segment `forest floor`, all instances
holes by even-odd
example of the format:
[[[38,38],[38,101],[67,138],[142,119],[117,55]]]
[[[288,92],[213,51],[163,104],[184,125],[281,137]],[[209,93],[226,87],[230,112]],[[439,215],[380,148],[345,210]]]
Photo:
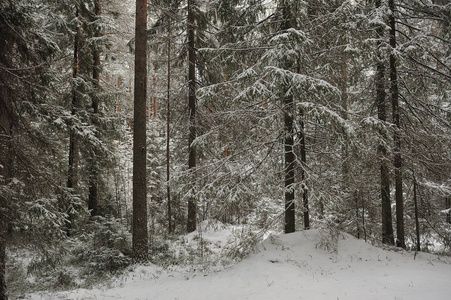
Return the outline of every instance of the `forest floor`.
[[[325,299],[335,300],[339,299],[424,300],[451,300],[451,257],[442,256],[376,247],[349,235],[340,233],[333,237],[328,233],[318,230],[310,230],[283,235],[271,235],[262,243],[258,243],[250,254],[237,263],[226,266],[209,262],[202,265],[159,267],[155,265],[137,266],[107,284],[100,285],[93,289],[78,289],[61,292],[42,292],[25,295],[24,299],[90,299],[94,300],[125,299],[168,299],[192,300],[271,299],[304,299],[308,300]],[[203,231],[202,239],[219,249],[230,241],[229,231],[215,228]],[[187,236],[187,241],[193,242],[195,235]]]

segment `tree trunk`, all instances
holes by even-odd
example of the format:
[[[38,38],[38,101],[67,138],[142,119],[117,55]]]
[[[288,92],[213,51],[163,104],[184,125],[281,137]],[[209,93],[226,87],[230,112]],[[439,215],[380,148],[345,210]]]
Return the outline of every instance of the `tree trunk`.
[[[76,186],[76,180],[78,161],[78,140],[74,128],[71,128],[70,133],[69,158],[69,163],[68,176],[67,187],[71,189]],[[72,116],[75,116],[77,112],[77,89],[76,82],[78,75],[78,53],[80,34],[80,29],[77,24],[76,31],[74,40],[73,63],[72,67],[73,79],[72,95],[71,112]],[[76,13],[77,20],[79,16],[79,12],[77,8]]]
[[[168,228],[168,232],[171,233],[173,232],[172,221],[171,199],[170,186],[169,181],[170,183],[170,99],[171,77],[171,20],[168,16],[168,40],[167,57],[168,61],[167,72],[167,121],[166,126],[167,126],[166,130],[167,134],[166,141],[166,168],[167,174],[166,172],[167,178],[166,176],[167,182],[167,208]]]
[[[360,239],[361,237],[360,220],[360,216],[359,209],[360,211],[359,204],[359,192],[357,191],[355,191],[353,195],[355,206],[355,217],[356,223],[357,239]]]
[[[70,130],[69,151],[68,174],[67,187],[70,191],[70,193],[74,193],[74,189],[77,185],[78,154],[78,139],[75,128],[73,123]],[[75,37],[74,41],[73,62],[72,70],[73,76],[72,96],[71,111],[72,116],[76,116],[77,112],[77,85],[76,81],[78,76],[78,53],[80,34],[80,29],[77,24]],[[70,235],[73,227],[72,202],[72,197],[69,197],[68,202],[65,209],[68,214],[67,227],[67,234]],[[79,12],[77,7],[76,12],[76,20],[79,16]]]
[[[402,185],[403,187],[402,168],[401,146],[400,131],[400,122],[399,99],[399,95],[396,62],[396,58],[394,52],[396,48],[396,38],[395,9],[394,0],[389,0],[390,16],[389,20],[390,26],[390,44],[391,48],[390,61],[390,87],[392,107],[392,112],[393,122],[395,126],[394,139],[394,157],[395,179],[395,191],[396,213],[396,225],[397,231],[396,245],[405,249],[404,222],[403,194]]]
[[[6,218],[2,216],[1,220],[0,221],[0,299],[8,300],[8,295],[6,283],[6,247],[7,223]],[[3,205],[3,203],[0,203],[0,209],[4,210]],[[5,201],[2,199],[0,199],[1,202]]]
[[[378,148],[378,153],[380,164],[381,192],[382,220],[382,243],[393,245],[394,241],[392,222],[390,196],[390,188],[389,169],[387,165],[387,150],[383,142],[380,142]],[[376,28],[377,40],[377,53],[376,75],[375,79],[376,89],[376,99],[378,114],[378,118],[382,123],[386,123],[386,110],[385,71],[384,59],[381,50],[382,44],[381,40],[384,35],[384,30],[383,26],[379,26]],[[386,140],[386,135],[382,129],[380,132],[382,140]],[[376,9],[379,9],[381,5],[381,0],[376,0]]]
[[[8,212],[8,197],[6,192],[7,186],[11,176],[10,169],[12,159],[11,155],[10,146],[12,122],[12,105],[10,96],[8,92],[8,87],[0,88],[0,299],[8,299],[6,280],[6,246],[7,238],[9,213]],[[5,84],[2,81],[0,84]]]
[[[343,52],[344,58],[343,57],[342,71],[341,78],[339,86],[341,91],[341,116],[344,120],[348,120],[348,107],[347,78],[347,54]],[[341,148],[342,156],[342,166],[341,164],[342,170],[342,184],[343,192],[349,188],[349,168],[350,170],[349,161],[349,144],[345,140]]]
[[[75,178],[76,177],[77,159],[78,159],[77,154],[78,147],[77,146],[77,139],[74,128],[71,128],[70,132],[69,153],[69,161],[68,174],[67,187],[71,189],[75,187],[76,183]],[[79,29],[78,24],[76,28],[76,33],[74,42],[73,61],[72,71],[73,75],[72,99],[71,108],[71,112],[72,116],[76,116],[77,96],[77,92],[76,81],[78,74],[78,57]],[[77,20],[79,14],[77,8],[76,15]]]
[[[133,232],[132,237],[133,257],[136,262],[146,262],[148,259],[148,239],[147,216],[147,196],[146,173],[146,104],[147,82],[147,0],[136,0],[136,7],[135,47],[135,68],[134,91],[134,108],[133,153]]]
[[[294,105],[292,96],[286,96],[284,100],[284,114],[285,136],[284,141],[285,155],[285,167],[284,171],[285,175],[285,227],[284,232],[287,233],[295,232],[295,219],[294,188],[294,180],[295,170],[294,172],[295,156],[293,150],[294,141],[293,138],[293,117]]]
[[[7,197],[3,192],[0,196],[0,299],[8,299],[6,281],[6,247],[8,226],[7,209]],[[0,138],[0,155],[2,155],[2,170],[1,175],[4,176],[0,178],[0,190],[6,187],[7,182],[8,178],[6,172],[8,167],[4,164],[4,160],[8,160],[8,154],[5,155],[4,151],[5,146],[7,146],[6,138],[6,132],[0,131],[0,135],[5,136],[5,137]]]
[[[414,200],[415,220],[416,230],[416,251],[421,251],[420,233],[419,220],[418,206],[417,195],[417,184],[415,174],[414,176],[414,188],[413,192],[414,192],[413,196]]]
[[[93,149],[92,152],[89,181],[88,209],[91,211],[91,216],[95,216],[98,215],[98,176],[97,157],[95,149]],[[94,121],[97,116],[98,112],[98,107],[99,101],[98,94],[100,75],[100,50],[98,45],[95,41],[93,48],[93,76],[94,90],[92,98],[92,106],[94,117],[93,115]],[[94,12],[98,20],[101,12],[100,0],[94,0],[95,7],[94,8]],[[101,35],[97,29],[94,37],[98,37]]]
[[[295,232],[295,192],[294,188],[295,176],[295,164],[294,143],[294,135],[293,116],[295,109],[294,103],[292,95],[285,95],[289,87],[285,86],[284,89],[283,103],[284,119],[284,171],[285,205],[285,209],[284,213],[285,217],[284,233],[290,233]],[[282,8],[283,18],[280,30],[285,31],[291,28],[290,21],[291,18],[287,1],[282,1]],[[292,66],[285,62],[281,62],[285,69],[290,69]]]
[[[188,76],[189,93],[188,97],[190,117],[189,118],[189,156],[188,167],[191,172],[191,176],[195,177],[194,173],[196,165],[196,150],[193,144],[196,137],[196,78],[195,67],[196,57],[194,45],[194,15],[193,10],[194,0],[188,0],[188,15],[187,22],[188,44],[189,71]],[[195,191],[193,191],[192,195],[188,202],[187,232],[192,232],[196,230],[197,205],[194,197]]]
[[[95,95],[92,99],[92,106],[94,114],[98,114],[98,108],[99,102],[98,93],[100,77],[100,51],[99,46],[97,42],[94,43],[93,54],[93,79],[95,92],[94,95]],[[101,3],[100,5],[101,0],[94,0],[94,11],[96,18],[96,20],[99,20],[101,13]],[[100,31],[96,26],[95,35],[96,38],[100,37]]]
[[[446,209],[448,210],[447,214],[446,215],[446,222],[449,224],[451,224],[451,198],[449,197],[448,196],[445,200]]]
[[[355,222],[357,230],[357,238],[361,239],[360,238],[361,232],[360,219],[360,215],[359,213],[360,209],[359,200],[360,192],[355,190],[353,193],[350,190],[350,169],[349,148],[349,144],[347,139],[343,141],[341,148],[341,171],[342,177],[341,186],[342,192],[344,196],[344,201],[347,202],[346,198],[347,199],[351,200],[353,196],[355,205]],[[347,68],[347,53],[342,51],[343,59],[341,66],[341,78],[338,85],[340,89],[341,93],[341,116],[344,120],[348,121],[348,102],[347,83],[348,79]]]
[[[362,224],[364,237],[365,243],[367,240],[367,236],[365,220],[365,202],[362,196],[363,195],[360,195],[362,204],[362,212],[361,216],[362,220]]]
[[[304,119],[303,121],[304,116],[304,112],[302,108],[300,110],[300,131],[301,165],[301,175],[303,194],[303,211],[304,229],[306,230],[310,229],[309,209],[308,196],[308,191],[306,183],[306,169],[307,165],[306,160],[306,147],[305,128]]]

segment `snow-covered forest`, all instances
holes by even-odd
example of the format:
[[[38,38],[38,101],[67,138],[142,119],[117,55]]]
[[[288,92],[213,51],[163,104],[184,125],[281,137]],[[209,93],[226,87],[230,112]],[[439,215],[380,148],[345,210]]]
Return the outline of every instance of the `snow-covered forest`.
[[[0,5],[0,300],[21,299],[425,299],[447,299],[451,292],[446,280],[451,274],[451,3],[447,0],[73,0],[1,0]],[[371,282],[370,272],[382,278]]]

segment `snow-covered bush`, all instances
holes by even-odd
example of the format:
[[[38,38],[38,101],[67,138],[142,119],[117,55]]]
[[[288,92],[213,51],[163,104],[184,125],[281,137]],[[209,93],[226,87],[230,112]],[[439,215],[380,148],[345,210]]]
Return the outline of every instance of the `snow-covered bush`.
[[[122,269],[131,264],[131,238],[129,232],[121,225],[120,220],[110,216],[106,217],[97,216],[90,224],[88,224],[81,235],[73,240],[74,246],[72,253],[74,264],[81,264],[85,270],[85,274],[95,274],[113,273]]]

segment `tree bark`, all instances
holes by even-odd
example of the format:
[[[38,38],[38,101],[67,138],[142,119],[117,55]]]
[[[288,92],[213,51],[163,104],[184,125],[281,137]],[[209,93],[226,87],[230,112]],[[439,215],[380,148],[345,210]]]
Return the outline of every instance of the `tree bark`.
[[[394,241],[392,222],[390,196],[390,188],[389,169],[387,165],[387,150],[383,142],[380,142],[378,148],[378,153],[380,164],[381,195],[382,217],[382,243],[393,245]],[[377,40],[377,57],[375,82],[376,88],[376,99],[378,114],[378,118],[382,123],[386,123],[386,110],[385,73],[384,57],[381,52],[382,44],[381,40],[384,35],[384,30],[383,26],[379,26],[376,28]],[[381,137],[384,141],[387,139],[383,128],[380,132]],[[376,9],[381,8],[381,0],[376,0]]]
[[[189,154],[188,167],[191,172],[191,176],[195,177],[196,159],[196,150],[193,144],[196,137],[196,76],[195,67],[196,57],[194,41],[194,15],[193,10],[194,0],[188,0],[187,32],[188,36],[188,52],[189,66],[188,79],[189,93],[188,97],[190,117],[189,118]],[[193,191],[192,195],[188,202],[187,232],[192,232],[196,230],[197,224],[197,208],[196,201],[194,197],[195,191]]]
[[[401,148],[400,129],[399,95],[396,62],[396,58],[394,52],[396,49],[396,35],[395,10],[394,0],[389,0],[390,15],[389,19],[390,27],[390,44],[391,48],[390,61],[390,87],[392,107],[392,116],[395,127],[394,138],[394,157],[395,179],[395,192],[396,214],[396,229],[397,236],[396,241],[396,245],[405,249],[404,223],[403,192],[402,163]]]
[[[136,0],[136,7],[135,44],[135,68],[134,91],[134,108],[133,153],[133,232],[132,237],[133,257],[136,262],[146,262],[148,259],[148,239],[147,216],[147,196],[146,173],[146,107],[147,81],[147,0]]]
[[[91,216],[95,216],[99,214],[98,209],[98,176],[97,157],[95,149],[93,149],[92,152],[89,181],[88,209],[91,211]],[[100,50],[96,41],[93,47],[93,79],[94,89],[92,99],[92,106],[93,112],[94,124],[95,126],[95,118],[97,117],[98,111],[99,99],[98,94],[100,75]],[[102,12],[101,11],[100,0],[94,0],[94,12],[97,20]],[[95,31],[95,37],[99,37],[100,35],[99,29]]]

